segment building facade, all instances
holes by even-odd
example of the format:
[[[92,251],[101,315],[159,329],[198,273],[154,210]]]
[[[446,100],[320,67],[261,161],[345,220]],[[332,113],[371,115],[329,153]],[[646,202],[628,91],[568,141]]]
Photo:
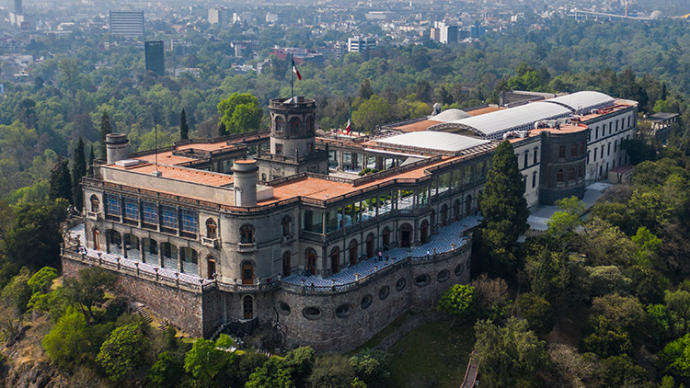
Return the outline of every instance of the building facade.
[[[62,258],[65,275],[70,276],[85,266],[98,265],[119,273],[119,292],[148,305],[154,312],[183,330],[197,336],[211,336],[237,322],[257,321],[274,331],[275,347],[310,345],[320,352],[342,352],[354,349],[406,311],[432,310],[442,292],[451,285],[469,282],[471,232],[480,222],[477,197],[481,194],[497,141],[477,134],[469,136],[441,131],[406,132],[395,130],[365,138],[314,135],[315,100],[300,97],[270,101],[271,133],[252,133],[207,140],[187,140],[159,150],[128,154],[126,136],[114,133],[107,136],[107,160],[96,163],[94,176],[84,178],[85,220],[72,234],[86,249],[66,248]],[[550,126],[544,121],[529,131],[505,134],[514,147],[530,205],[583,194],[587,144],[591,128],[579,121]]]
[[[143,11],[109,11],[109,19],[110,33],[115,34],[122,35],[128,38],[133,38],[144,35],[144,15]]]

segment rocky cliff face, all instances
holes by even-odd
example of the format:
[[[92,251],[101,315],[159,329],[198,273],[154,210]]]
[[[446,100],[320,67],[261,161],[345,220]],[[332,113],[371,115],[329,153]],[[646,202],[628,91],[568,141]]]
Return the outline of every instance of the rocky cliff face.
[[[29,320],[25,320],[19,327],[16,335],[12,336],[0,349],[2,357],[2,368],[0,372],[0,387],[15,388],[67,388],[88,387],[93,388],[101,386],[100,378],[85,370],[77,372],[70,376],[52,366],[41,345],[42,338],[50,330],[50,325],[45,316],[34,316]]]

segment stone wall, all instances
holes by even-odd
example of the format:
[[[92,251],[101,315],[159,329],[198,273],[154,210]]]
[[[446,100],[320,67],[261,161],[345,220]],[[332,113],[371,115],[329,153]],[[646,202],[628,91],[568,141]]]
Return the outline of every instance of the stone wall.
[[[168,286],[152,281],[115,272],[117,275],[116,292],[120,295],[131,298],[136,301],[143,303],[158,316],[169,321],[175,326],[193,336],[200,336],[211,333],[212,329],[207,328],[212,322],[204,322],[203,305],[204,295]],[[62,261],[63,275],[67,277],[77,276],[79,270],[90,267],[88,264],[75,261],[63,256]]]

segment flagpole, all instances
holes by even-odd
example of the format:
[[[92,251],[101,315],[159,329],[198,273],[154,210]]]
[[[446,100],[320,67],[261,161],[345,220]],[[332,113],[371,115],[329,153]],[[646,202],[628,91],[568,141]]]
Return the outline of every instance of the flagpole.
[[[291,98],[294,97],[294,73],[295,75],[294,68],[294,55],[291,56],[291,62],[292,60],[293,67],[291,70]]]

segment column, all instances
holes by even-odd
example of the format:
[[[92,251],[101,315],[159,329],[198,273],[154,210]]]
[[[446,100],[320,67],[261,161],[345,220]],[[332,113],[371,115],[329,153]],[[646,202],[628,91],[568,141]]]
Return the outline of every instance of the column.
[[[383,157],[379,156],[377,156],[376,159],[376,169],[381,170],[385,169],[385,160]]]
[[[344,151],[337,151],[336,149],[336,157],[338,164],[338,170],[341,171],[343,170],[344,164]]]

